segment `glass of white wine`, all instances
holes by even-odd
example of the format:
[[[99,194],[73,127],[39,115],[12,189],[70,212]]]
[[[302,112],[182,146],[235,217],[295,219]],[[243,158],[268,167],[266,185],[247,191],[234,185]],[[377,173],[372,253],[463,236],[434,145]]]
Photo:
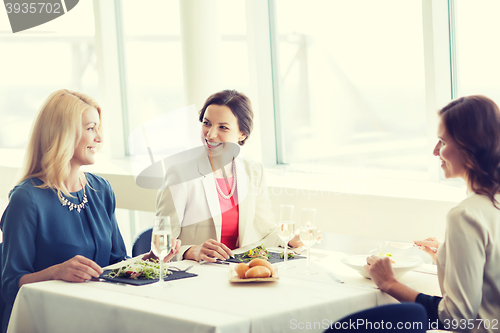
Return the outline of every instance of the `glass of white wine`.
[[[307,264],[306,269],[299,272],[299,273],[308,275],[317,274],[317,272],[310,269],[310,250],[313,245],[317,242],[318,234],[318,229],[316,225],[315,219],[316,215],[316,209],[312,208],[303,208],[301,215],[301,224],[299,236],[301,241],[304,245],[307,250]]]
[[[156,216],[154,222],[152,233],[151,248],[155,256],[157,256],[159,261],[160,267],[160,275],[159,280],[156,285],[162,287],[169,285],[164,281],[164,258],[167,256],[171,249],[171,227],[170,216]]]
[[[295,225],[293,221],[293,217],[294,205],[280,205],[280,218],[278,224],[278,235],[280,239],[284,242],[284,261],[280,268],[289,269],[295,266],[288,264],[288,243],[294,236],[295,229]]]

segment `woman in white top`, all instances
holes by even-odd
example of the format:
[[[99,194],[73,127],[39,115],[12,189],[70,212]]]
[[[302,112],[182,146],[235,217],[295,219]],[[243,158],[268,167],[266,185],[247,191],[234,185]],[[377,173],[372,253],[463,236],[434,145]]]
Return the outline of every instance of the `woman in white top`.
[[[200,111],[199,120],[202,124],[200,133],[203,146],[198,157],[187,163],[170,167],[167,172],[165,186],[158,192],[156,215],[167,215],[171,216],[173,237],[178,237],[182,242],[179,259],[214,262],[218,259],[228,259],[234,249],[252,245],[278,246],[280,242],[268,195],[263,166],[259,163],[243,159],[239,153],[240,147],[244,145],[253,130],[253,113],[251,103],[247,96],[234,90],[224,90],[208,97]],[[296,247],[303,245],[296,236],[289,244]]]
[[[469,196],[448,213],[445,241],[441,244],[435,238],[414,242],[431,255],[437,264],[440,287],[443,296],[439,297],[422,294],[397,281],[394,275],[389,258],[368,257],[365,267],[374,281],[381,290],[401,301],[421,303],[425,306],[431,323],[438,321],[440,328],[458,331],[497,332],[500,328],[500,194],[500,110],[493,101],[483,96],[469,96],[455,100],[439,111],[440,121],[438,129],[439,140],[434,150],[434,155],[439,157],[446,178],[460,177],[466,181]]]

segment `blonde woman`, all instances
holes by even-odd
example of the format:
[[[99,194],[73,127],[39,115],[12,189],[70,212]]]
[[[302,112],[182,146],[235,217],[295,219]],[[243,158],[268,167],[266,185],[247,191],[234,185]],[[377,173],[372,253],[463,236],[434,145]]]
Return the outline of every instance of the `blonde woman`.
[[[10,193],[9,204],[2,217],[0,224],[3,234],[2,273],[2,295],[6,303],[3,325],[5,331],[15,298],[20,287],[24,284],[49,280],[62,280],[74,282],[83,282],[102,274],[102,267],[123,260],[126,256],[126,249],[115,218],[115,197],[109,182],[99,176],[79,170],[81,166],[93,164],[97,152],[102,144],[101,119],[101,108],[95,100],[87,95],[67,90],[58,90],[50,95],[39,111],[27,149],[22,179]],[[168,260],[179,251],[177,245],[166,259]]]

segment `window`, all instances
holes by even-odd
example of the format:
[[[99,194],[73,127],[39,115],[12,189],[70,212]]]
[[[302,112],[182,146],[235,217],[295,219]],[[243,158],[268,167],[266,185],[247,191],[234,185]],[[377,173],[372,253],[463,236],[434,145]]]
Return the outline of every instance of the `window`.
[[[38,27],[14,34],[0,34],[0,47],[2,51],[2,60],[0,64],[0,92],[0,114],[2,121],[0,125],[0,148],[24,148],[28,141],[28,136],[34,117],[46,97],[55,90],[65,88],[84,92],[98,99],[98,82],[94,42],[93,1],[81,1],[78,5],[78,10],[71,11],[56,19]],[[5,11],[1,11],[2,18],[0,27],[1,31],[10,31],[9,22]]]
[[[340,1],[320,0],[316,1],[288,0],[276,0],[276,21],[278,41],[281,132],[284,163],[333,165],[354,168],[362,166],[383,170],[402,171],[405,178],[426,178],[429,153],[426,132],[425,86],[422,17],[422,1],[406,1],[390,0],[378,1],[364,0]]]
[[[215,41],[209,48],[218,54],[217,63],[208,61],[201,66],[219,68],[220,71],[196,67],[200,64],[199,60],[193,60],[184,48],[181,34],[183,17],[187,21],[190,15],[198,13],[201,9],[183,4],[177,1],[151,1],[147,7],[138,8],[135,1],[127,0],[122,2],[123,14],[123,27],[125,46],[125,70],[126,90],[128,133],[141,132],[141,127],[146,123],[153,123],[166,113],[194,104],[196,112],[201,108],[204,101],[210,94],[225,89],[235,89],[245,93],[252,99],[250,84],[250,74],[248,40],[246,30],[246,19],[245,0],[219,0],[216,4],[216,10],[206,15],[214,15],[206,18],[209,24],[215,24],[217,29],[205,29],[198,24],[183,32],[188,40],[196,34],[204,34]],[[190,128],[180,128],[177,123],[160,123],[147,127],[145,143],[152,145],[171,145],[170,150],[163,147],[152,147],[153,153],[162,152],[153,158],[156,162],[170,151],[178,152],[192,148],[201,144],[199,137],[199,123],[195,125],[196,129]],[[203,96],[197,96],[194,100],[185,93],[193,90],[193,80],[204,83],[208,88]],[[139,155],[141,159],[150,160],[144,149],[132,146],[127,149],[133,160]],[[201,69],[193,76],[186,78],[185,68],[190,66]],[[200,49],[196,50],[196,56],[203,55],[205,45],[200,45]],[[257,137],[252,136],[252,141],[259,142]],[[183,131],[188,133],[175,134]]]
[[[498,104],[500,104],[500,82],[498,78],[500,77],[500,41],[498,37],[500,33],[500,23],[497,18],[500,8],[500,2],[493,0],[487,0],[475,1],[474,3],[464,0],[455,1],[456,19],[455,23],[456,31],[456,46],[458,95],[457,97],[476,94],[484,95],[492,99]]]
[[[123,26],[125,45],[125,74],[127,85],[127,96],[129,133],[144,122],[164,113],[185,106],[185,98],[183,86],[182,47],[181,48],[179,6],[178,1],[150,1],[148,6],[137,6],[137,2],[133,0],[122,1],[123,15]],[[150,8],[155,8],[154,12]]]

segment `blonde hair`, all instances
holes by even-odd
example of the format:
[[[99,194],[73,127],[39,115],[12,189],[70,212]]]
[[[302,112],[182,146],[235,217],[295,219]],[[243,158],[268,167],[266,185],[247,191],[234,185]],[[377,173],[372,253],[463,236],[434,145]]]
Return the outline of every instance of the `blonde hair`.
[[[37,187],[44,188],[51,188],[66,195],[71,196],[64,183],[70,173],[70,162],[74,154],[75,148],[81,139],[82,131],[82,115],[87,109],[96,108],[101,119],[101,109],[96,100],[85,94],[63,89],[54,92],[45,100],[34,123],[26,152],[25,159],[19,183],[33,177],[43,178],[44,183]]]

